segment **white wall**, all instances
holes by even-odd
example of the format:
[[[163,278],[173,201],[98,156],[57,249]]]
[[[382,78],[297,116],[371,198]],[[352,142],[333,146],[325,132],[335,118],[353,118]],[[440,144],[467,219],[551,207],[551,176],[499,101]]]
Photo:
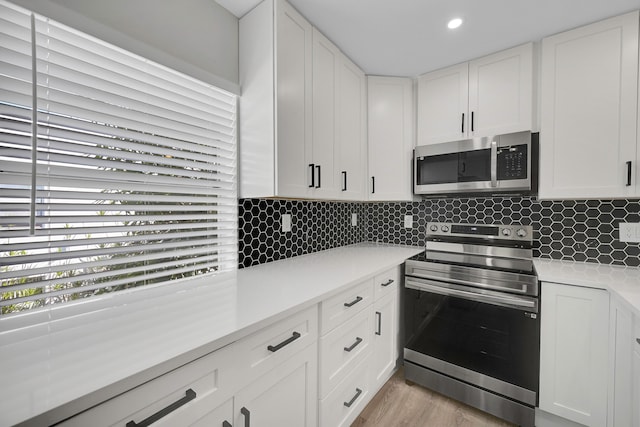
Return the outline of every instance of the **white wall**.
[[[213,0],[9,0],[14,3],[145,57],[238,94],[238,19]]]

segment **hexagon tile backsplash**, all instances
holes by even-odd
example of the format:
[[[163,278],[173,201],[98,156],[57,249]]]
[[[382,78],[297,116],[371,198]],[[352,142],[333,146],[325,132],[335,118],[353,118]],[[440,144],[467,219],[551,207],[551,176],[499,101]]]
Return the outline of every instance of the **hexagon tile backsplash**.
[[[618,222],[640,222],[640,200],[585,200],[539,201],[531,197],[489,197],[479,198],[426,199],[418,202],[361,203],[249,199],[241,199],[239,205],[239,265],[244,267],[339,246],[367,241],[424,246],[426,238],[425,227],[429,221],[490,224],[513,224],[532,225],[534,229],[534,255],[538,257],[623,265],[640,266],[640,244],[619,242]],[[292,215],[292,231],[285,233],[280,232],[281,215],[286,213]],[[405,214],[413,217],[414,227],[409,229],[403,227]],[[351,226],[352,212],[358,215],[357,226]]]

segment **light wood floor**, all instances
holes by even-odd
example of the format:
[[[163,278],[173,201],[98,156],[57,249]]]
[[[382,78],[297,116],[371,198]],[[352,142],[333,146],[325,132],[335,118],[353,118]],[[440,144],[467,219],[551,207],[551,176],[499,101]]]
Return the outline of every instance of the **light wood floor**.
[[[404,374],[401,368],[382,388],[365,408],[358,418],[354,422],[351,427],[494,427],[510,427],[512,424],[475,409],[417,385],[407,385],[404,380]]]

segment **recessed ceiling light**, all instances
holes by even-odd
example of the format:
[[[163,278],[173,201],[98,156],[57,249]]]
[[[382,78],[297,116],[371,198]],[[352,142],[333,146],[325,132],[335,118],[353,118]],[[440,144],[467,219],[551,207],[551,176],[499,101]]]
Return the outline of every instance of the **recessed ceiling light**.
[[[462,23],[463,22],[461,18],[455,18],[451,20],[450,20],[447,25],[449,29],[454,29],[459,27]]]

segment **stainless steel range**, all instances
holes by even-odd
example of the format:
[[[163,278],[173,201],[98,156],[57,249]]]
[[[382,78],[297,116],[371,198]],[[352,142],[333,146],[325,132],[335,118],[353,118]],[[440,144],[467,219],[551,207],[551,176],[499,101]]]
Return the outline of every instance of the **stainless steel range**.
[[[537,404],[539,368],[539,337],[540,331],[538,281],[533,268],[532,253],[532,230],[530,226],[481,225],[438,223],[428,223],[426,251],[406,261],[405,270],[404,309],[405,343],[404,354],[406,379],[522,426],[534,426],[534,408]]]

